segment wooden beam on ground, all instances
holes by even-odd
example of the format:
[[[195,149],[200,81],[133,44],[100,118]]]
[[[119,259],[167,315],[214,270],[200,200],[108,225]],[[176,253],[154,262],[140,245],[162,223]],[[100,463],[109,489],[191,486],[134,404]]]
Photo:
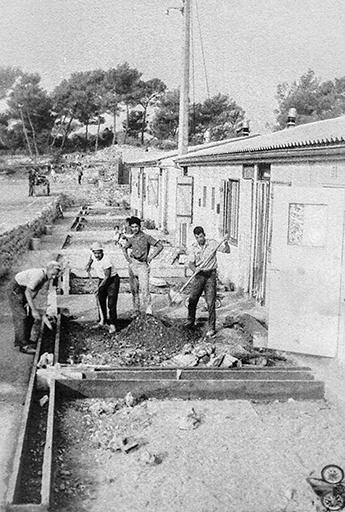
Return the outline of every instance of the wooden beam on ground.
[[[312,400],[324,398],[324,382],[312,380],[256,380],[252,379],[212,380],[139,380],[83,379],[85,380],[64,380],[58,381],[58,388],[59,394],[66,398],[86,397],[91,398],[123,398],[128,392],[149,398],[164,399],[172,399],[176,398],[188,400],[193,399],[238,400],[286,400],[290,398],[297,400]]]

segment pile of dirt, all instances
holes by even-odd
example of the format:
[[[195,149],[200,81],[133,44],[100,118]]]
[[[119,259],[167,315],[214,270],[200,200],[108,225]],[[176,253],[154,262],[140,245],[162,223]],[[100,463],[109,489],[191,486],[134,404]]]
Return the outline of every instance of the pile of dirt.
[[[85,294],[91,294],[96,292],[98,285],[98,278],[92,278],[92,279],[74,276],[76,275],[72,273],[70,275],[70,294],[78,294],[76,295]]]
[[[88,323],[81,323],[65,318],[62,323],[60,361],[65,362],[91,364],[106,364],[120,366],[153,366],[158,365],[179,353],[186,344],[196,344],[202,335],[200,328],[192,331],[185,329],[180,322],[148,315],[141,315],[133,320],[122,320],[123,329],[117,335],[111,335],[104,329],[94,329],[94,324]]]

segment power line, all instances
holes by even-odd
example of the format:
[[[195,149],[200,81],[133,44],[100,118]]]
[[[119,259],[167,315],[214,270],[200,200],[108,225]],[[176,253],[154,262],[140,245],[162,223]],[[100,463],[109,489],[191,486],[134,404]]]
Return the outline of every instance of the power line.
[[[200,21],[198,4],[198,0],[195,0],[197,19],[198,23],[199,35],[200,39],[202,56],[203,64],[205,79],[206,89],[208,98],[210,98],[210,94],[208,78],[206,66],[205,52],[204,48],[204,44],[202,34]]]
[[[191,16],[191,26],[190,24],[191,32],[191,50],[192,72],[192,98],[193,118],[192,116],[193,122],[192,133],[195,134],[195,49],[194,42],[193,17],[193,13]],[[191,2],[191,10],[193,10],[193,5]]]

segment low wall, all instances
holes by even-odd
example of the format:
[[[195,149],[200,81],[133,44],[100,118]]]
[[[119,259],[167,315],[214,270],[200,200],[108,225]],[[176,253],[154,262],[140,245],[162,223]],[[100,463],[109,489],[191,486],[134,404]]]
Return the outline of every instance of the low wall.
[[[20,255],[30,248],[31,240],[34,235],[39,235],[45,233],[45,224],[52,224],[58,215],[58,206],[60,205],[64,208],[63,200],[57,198],[49,205],[43,208],[42,211],[29,221],[1,234],[0,237],[0,278],[7,275],[12,266]]]

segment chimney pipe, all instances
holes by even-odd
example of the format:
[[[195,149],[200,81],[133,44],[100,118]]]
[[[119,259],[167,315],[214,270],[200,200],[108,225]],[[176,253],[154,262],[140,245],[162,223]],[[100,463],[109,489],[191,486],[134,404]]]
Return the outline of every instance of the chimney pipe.
[[[249,136],[250,132],[250,129],[249,120],[244,120],[242,126],[242,136]]]
[[[290,108],[288,112],[287,127],[288,128],[294,127],[296,124],[296,117],[297,113],[296,108]]]
[[[244,119],[238,123],[236,130],[237,136],[241,136],[240,137],[244,136],[248,136],[250,132],[249,121],[249,120]]]

